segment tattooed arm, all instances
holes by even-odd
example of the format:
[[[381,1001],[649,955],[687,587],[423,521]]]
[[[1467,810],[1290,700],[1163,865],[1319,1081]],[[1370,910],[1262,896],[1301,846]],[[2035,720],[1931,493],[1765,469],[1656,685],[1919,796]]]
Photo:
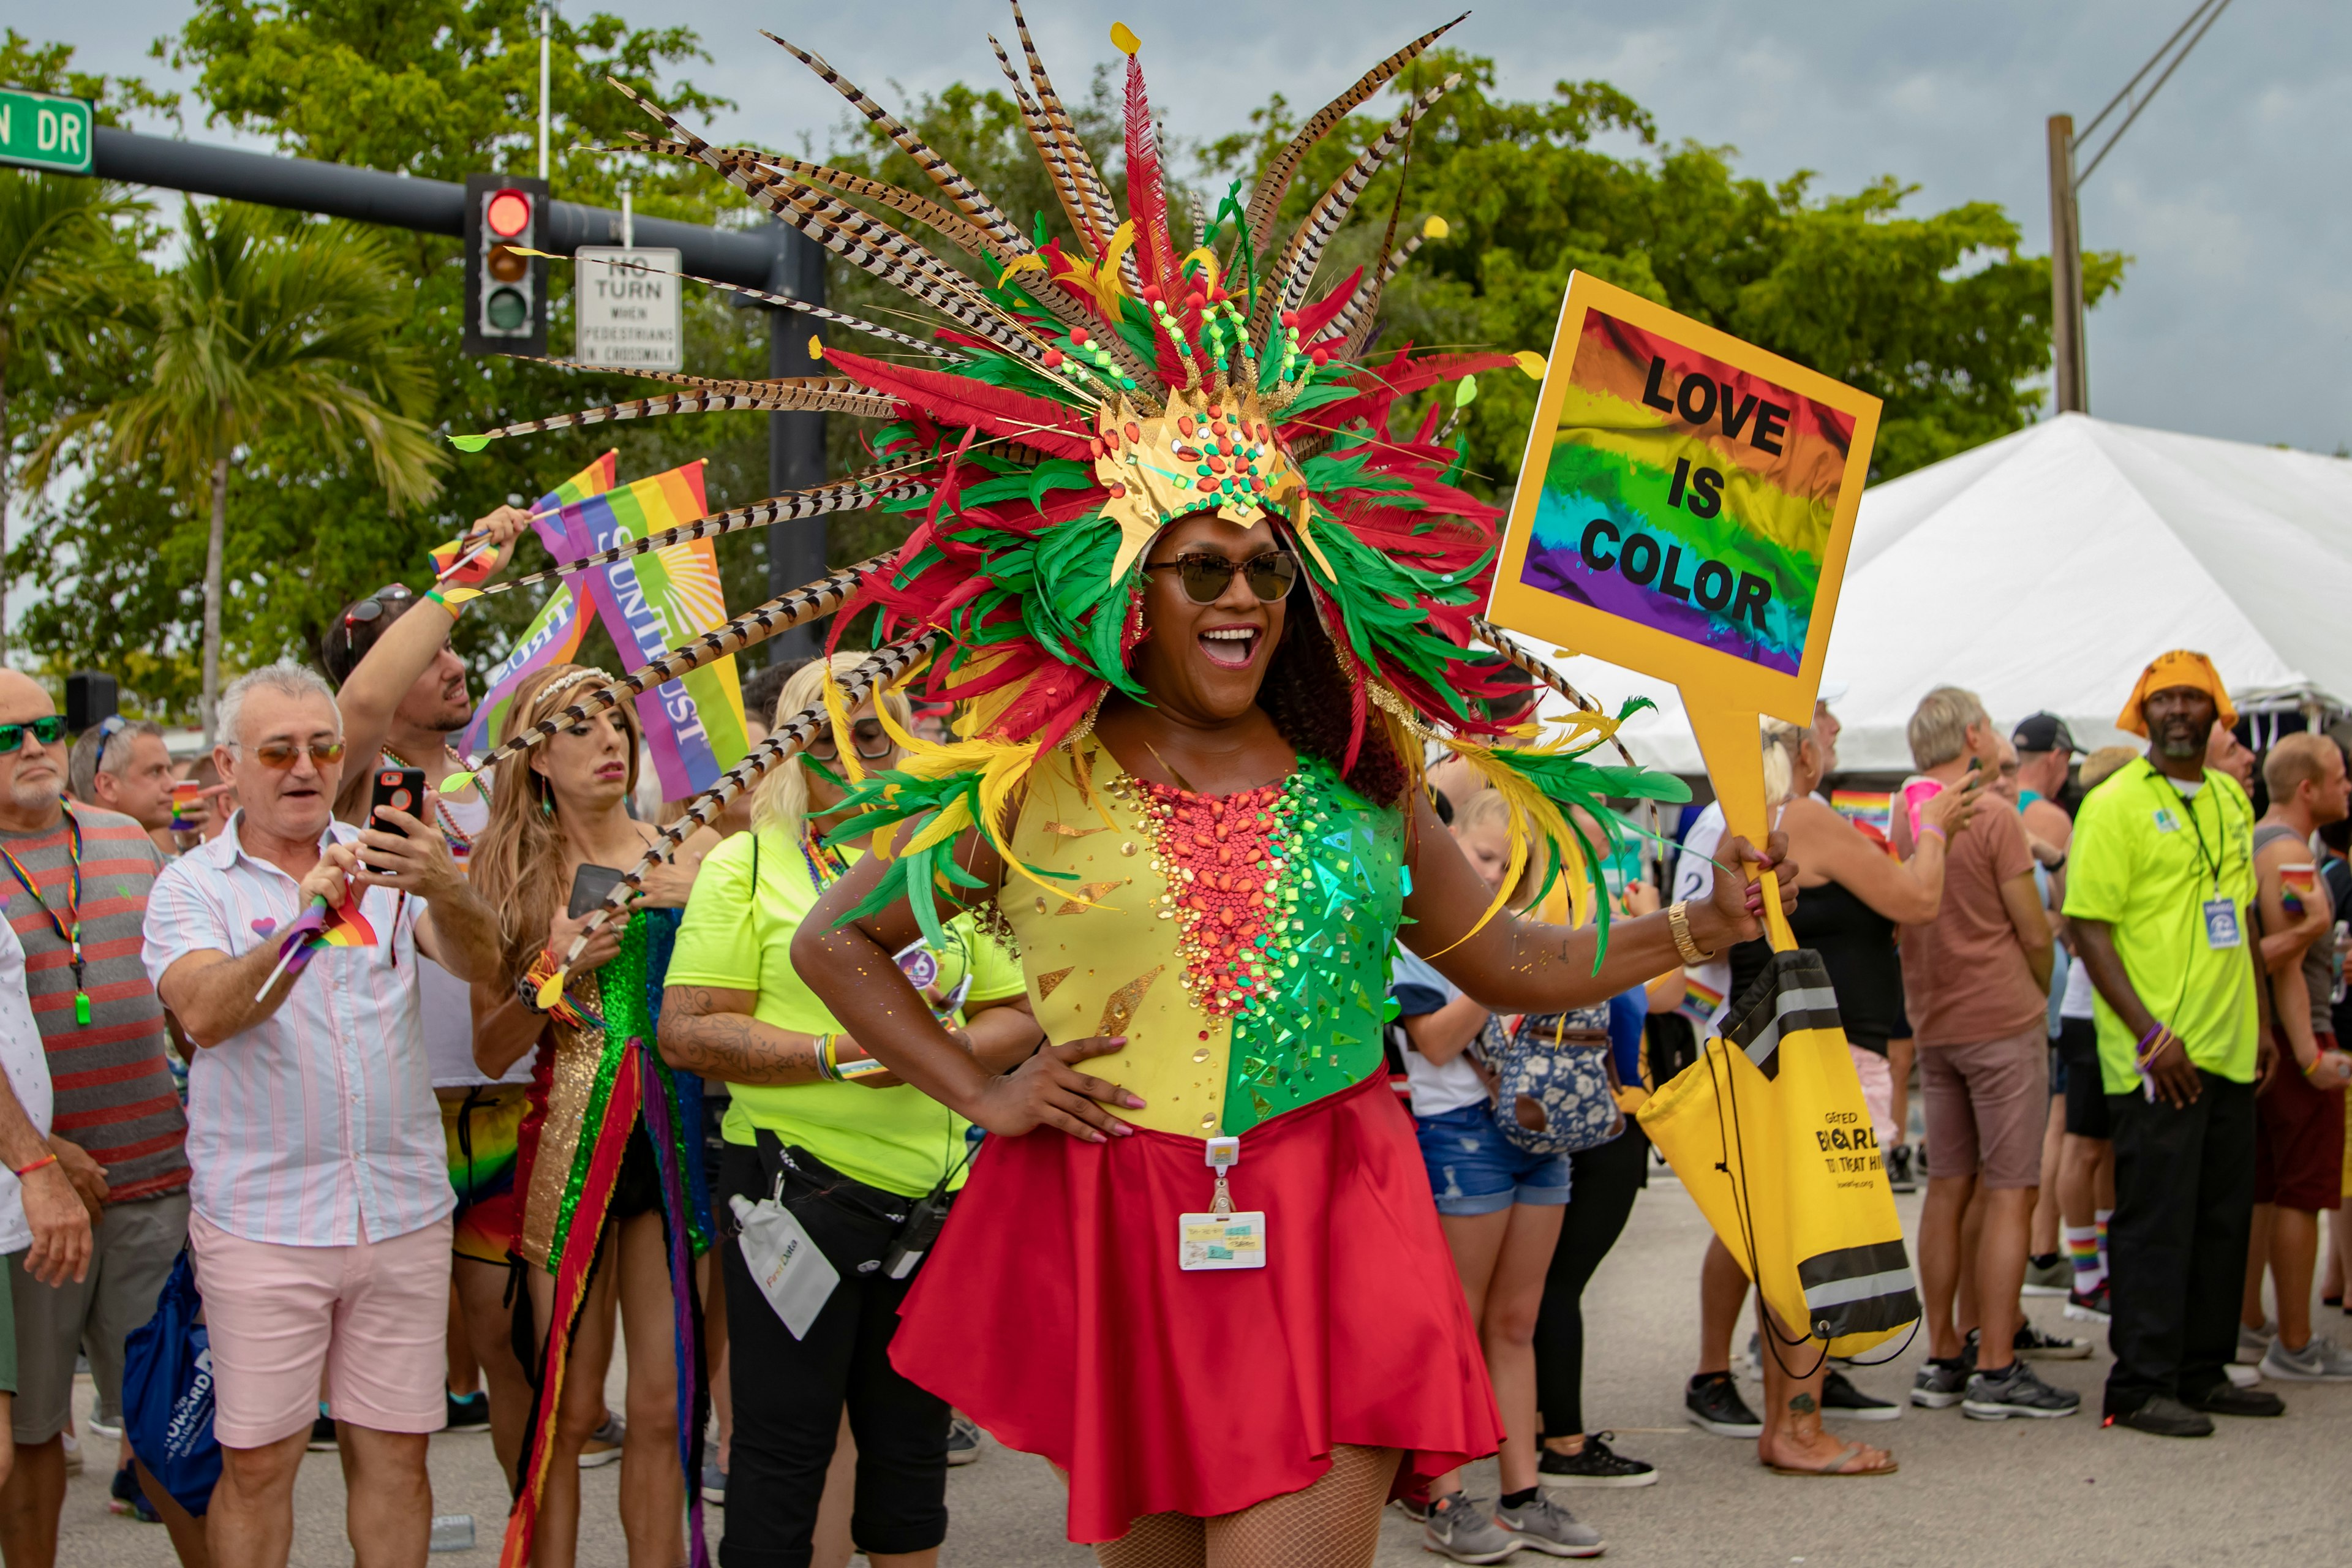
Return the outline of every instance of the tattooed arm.
[[[763,1024],[751,1015],[758,998],[754,991],[689,985],[666,986],[657,1037],[663,1058],[673,1069],[687,1070],[734,1084],[777,1087],[822,1081],[817,1055],[819,1036]],[[855,1060],[865,1054],[844,1036],[836,1042],[836,1059]]]

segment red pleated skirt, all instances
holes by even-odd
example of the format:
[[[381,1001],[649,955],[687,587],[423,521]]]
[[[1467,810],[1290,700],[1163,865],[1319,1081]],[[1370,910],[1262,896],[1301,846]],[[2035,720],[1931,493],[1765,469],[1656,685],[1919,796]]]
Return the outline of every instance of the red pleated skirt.
[[[1120,1538],[1138,1517],[1167,1510],[1213,1518],[1307,1487],[1325,1472],[1335,1444],[1404,1448],[1400,1490],[1496,1450],[1502,1427],[1474,1325],[1441,1227],[1410,1120],[1381,1075],[1248,1132],[1230,1183],[1235,1208],[1265,1211],[1268,1264],[1262,1269],[1183,1272],[1178,1266],[1178,1215],[1209,1209],[1214,1183],[1199,1140],[1147,1131],[1097,1145],[1052,1131],[986,1141],[942,1237],[904,1305],[891,1360],[912,1382],[949,1400],[1010,1447],[1046,1457],[1069,1476],[1068,1538],[1085,1544]]]

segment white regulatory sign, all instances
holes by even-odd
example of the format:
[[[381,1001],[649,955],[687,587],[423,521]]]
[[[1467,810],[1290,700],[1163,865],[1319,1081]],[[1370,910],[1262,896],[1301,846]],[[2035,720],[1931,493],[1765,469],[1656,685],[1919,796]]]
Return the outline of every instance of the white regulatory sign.
[[[677,371],[683,369],[683,338],[679,280],[680,253],[673,248],[583,247],[575,251],[576,360],[582,363],[625,368]]]

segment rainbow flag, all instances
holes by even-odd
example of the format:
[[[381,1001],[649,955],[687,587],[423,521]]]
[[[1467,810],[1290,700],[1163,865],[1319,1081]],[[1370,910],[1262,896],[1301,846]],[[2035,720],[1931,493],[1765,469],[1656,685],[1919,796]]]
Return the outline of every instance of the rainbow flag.
[[[352,888],[341,906],[331,906],[318,899],[287,927],[279,939],[279,966],[288,975],[299,973],[315,952],[328,947],[374,948],[380,940],[359,909],[363,890]]]
[[[614,562],[581,577],[625,661],[644,663],[727,619],[714,544],[707,539]],[[679,799],[710,787],[723,770],[742,759],[750,746],[736,664],[731,655],[638,696],[637,706],[664,798]],[[706,515],[702,461],[698,461],[572,502],[535,524],[550,548],[569,560],[601,552]]]
[[[490,672],[483,697],[457,749],[469,759],[478,759],[496,745],[499,725],[517,686],[533,671],[573,659],[587,629],[588,618],[569,580],[560,581],[506,656]],[[617,452],[609,451],[537,501],[534,511],[551,512],[610,489],[615,481]],[[582,552],[571,551],[559,531],[550,540],[547,528],[541,526],[541,538],[561,560],[575,559]]]
[[[1538,501],[1520,580],[1528,584],[1781,673],[1796,674],[1801,661],[1854,426],[1850,416],[1595,309],[1587,312]]]
[[[1892,792],[1837,789],[1832,792],[1830,803],[1833,809],[1849,820],[1873,827],[1882,837],[1891,832],[1893,804]]]

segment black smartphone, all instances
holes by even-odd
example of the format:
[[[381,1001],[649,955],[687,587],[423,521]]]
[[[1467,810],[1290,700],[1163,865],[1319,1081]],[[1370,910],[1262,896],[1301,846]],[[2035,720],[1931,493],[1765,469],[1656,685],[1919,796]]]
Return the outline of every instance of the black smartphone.
[[[576,920],[582,918],[606,901],[610,895],[624,880],[625,873],[620,869],[595,864],[583,864],[578,868],[571,890],[567,910],[568,918]]]
[[[373,776],[369,813],[365,826],[383,831],[400,832],[393,824],[377,821],[377,814],[387,806],[422,819],[425,790],[425,771],[417,768],[379,768]],[[387,868],[368,863],[367,869],[382,872]]]

